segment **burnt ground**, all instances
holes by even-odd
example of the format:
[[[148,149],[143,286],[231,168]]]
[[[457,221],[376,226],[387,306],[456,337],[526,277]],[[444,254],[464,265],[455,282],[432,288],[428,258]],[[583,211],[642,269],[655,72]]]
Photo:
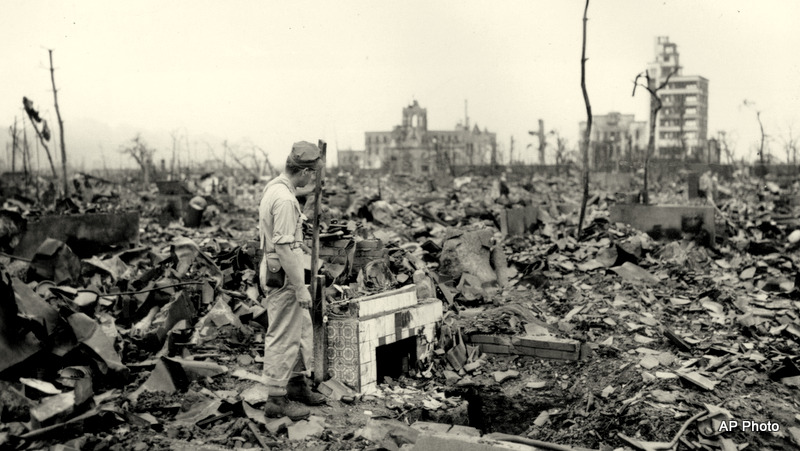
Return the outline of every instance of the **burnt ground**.
[[[258,383],[234,376],[236,369],[259,373],[263,328],[251,321],[238,330],[219,328],[218,335],[199,346],[185,346],[184,355],[226,366],[224,374],[198,378],[174,393],[145,392],[134,402],[126,398],[147,380],[154,368],[154,350],[138,347],[125,322],[118,318],[117,348],[132,374],[123,384],[94,380],[95,390],[108,414],[36,439],[19,439],[27,431],[23,421],[6,421],[0,429],[0,444],[19,449],[40,449],[62,443],[62,449],[226,449],[259,447],[260,440],[273,449],[363,450],[381,446],[361,435],[371,417],[411,424],[419,420],[472,426],[484,433],[506,433],[581,449],[637,449],[625,436],[645,442],[669,442],[681,431],[678,449],[723,449],[731,443],[757,450],[797,448],[791,432],[800,422],[797,380],[798,330],[797,247],[790,237],[800,224],[778,201],[779,192],[759,192],[749,178],[729,181],[717,217],[722,233],[712,248],[704,247],[690,236],[672,242],[656,241],[630,227],[609,223],[607,214],[617,197],[602,192],[590,203],[586,232],[579,242],[572,237],[577,221],[577,212],[553,208],[557,204],[574,202],[574,185],[535,179],[527,190],[513,185],[508,200],[491,199],[491,179],[476,178],[458,188],[440,188],[432,194],[440,199],[425,203],[429,217],[410,211],[416,195],[431,193],[404,179],[384,182],[384,199],[359,234],[379,237],[396,250],[411,241],[441,240],[445,225],[470,230],[495,226],[493,221],[474,209],[495,214],[504,206],[532,198],[547,199],[535,230],[518,237],[495,237],[512,269],[507,287],[486,286],[477,297],[458,294],[452,302],[445,296],[446,318],[466,335],[483,334],[510,337],[524,333],[531,324],[546,325],[549,335],[588,343],[592,351],[579,360],[557,360],[498,354],[474,356],[480,367],[470,372],[455,372],[442,354],[350,403],[334,401],[311,412],[325,421],[323,430],[301,440],[290,440],[286,430],[272,431],[242,411],[242,392]],[[156,207],[144,214],[142,243],[158,248],[176,237],[189,237],[212,257],[228,256],[241,243],[254,238],[255,214],[252,203],[213,216],[198,230],[165,223]],[[713,431],[720,418],[778,423],[778,432]],[[212,417],[200,422],[181,420],[181,415],[210,400],[220,402]],[[233,307],[252,284],[234,277],[223,285]],[[678,183],[662,183],[656,202],[686,201]],[[357,200],[350,208],[329,206],[326,216],[358,219]],[[22,262],[3,260],[9,274],[21,274],[26,268]],[[495,372],[515,369],[519,374],[498,384]],[[436,256],[422,254],[431,273],[440,270]],[[696,414],[714,412],[713,419],[683,424]],[[699,375],[710,384],[704,387],[689,381],[684,374]],[[635,264],[646,274],[621,271],[624,262]],[[134,279],[154,267],[141,261]],[[211,307],[201,304],[193,323]],[[191,271],[185,280],[205,274]]]

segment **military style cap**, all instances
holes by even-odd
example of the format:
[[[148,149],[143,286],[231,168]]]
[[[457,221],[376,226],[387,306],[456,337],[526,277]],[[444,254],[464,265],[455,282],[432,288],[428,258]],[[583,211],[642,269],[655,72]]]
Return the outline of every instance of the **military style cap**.
[[[304,141],[300,141],[293,144],[290,155],[290,159],[297,164],[307,164],[314,163],[321,158],[321,152],[317,145]]]

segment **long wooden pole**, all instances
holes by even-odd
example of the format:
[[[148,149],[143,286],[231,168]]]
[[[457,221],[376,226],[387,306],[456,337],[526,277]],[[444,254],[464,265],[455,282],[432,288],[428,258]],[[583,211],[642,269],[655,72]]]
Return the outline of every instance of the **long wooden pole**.
[[[17,122],[15,116],[15,119],[12,134],[12,143],[11,166],[11,171],[13,174],[16,170],[16,161],[17,139]]]
[[[592,112],[585,81],[586,47],[586,40],[587,16],[589,4],[589,0],[586,0],[583,18],[583,34],[581,64],[581,86],[587,114],[587,125],[584,136],[584,142],[582,158],[583,162],[583,192],[578,225],[575,239],[580,240],[584,222],[587,203],[589,196],[589,158],[590,142],[592,122]]]
[[[61,117],[57,99],[57,91],[54,79],[54,72],[52,54],[52,50],[48,50],[49,54],[51,80],[54,98],[54,105],[59,126],[60,145],[62,161],[63,183],[64,195],[65,197],[69,196],[67,174],[67,163],[64,138],[63,122]]]
[[[26,127],[24,125],[24,119],[23,121],[23,134],[22,155],[23,169],[25,180],[25,185],[28,185],[29,174],[30,158]]]
[[[319,242],[322,183],[325,173],[327,143],[319,139],[318,146],[321,152],[321,166],[316,175],[314,194],[314,210],[312,234],[311,265],[311,271],[310,288],[312,296],[312,310],[311,315],[314,328],[314,378],[317,383],[322,382],[325,375],[325,360],[326,356],[325,349],[326,338],[324,317],[326,313],[324,287],[319,286],[317,275],[319,267]]]

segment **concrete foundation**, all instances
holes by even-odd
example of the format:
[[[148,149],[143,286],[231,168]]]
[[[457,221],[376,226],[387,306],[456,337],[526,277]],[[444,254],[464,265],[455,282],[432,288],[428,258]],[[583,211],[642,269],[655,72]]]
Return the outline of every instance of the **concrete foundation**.
[[[680,239],[686,234],[692,234],[696,235],[702,231],[708,232],[710,244],[715,242],[715,213],[713,207],[709,206],[652,205],[618,204],[611,207],[610,216],[610,221],[628,224],[635,228],[647,233],[655,239],[670,239],[675,240]]]

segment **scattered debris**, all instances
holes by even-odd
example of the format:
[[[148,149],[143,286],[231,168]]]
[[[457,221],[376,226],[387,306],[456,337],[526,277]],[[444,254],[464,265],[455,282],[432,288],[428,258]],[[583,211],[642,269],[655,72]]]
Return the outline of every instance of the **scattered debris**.
[[[769,186],[760,193],[746,176],[721,182],[715,187],[714,234],[701,236],[709,221],[685,220],[661,234],[608,220],[618,196],[601,190],[588,205],[584,237],[576,241],[575,186],[536,175],[508,181],[508,194],[492,198],[493,178],[474,175],[435,187],[408,178],[378,177],[353,190],[337,181],[326,188],[332,199],[324,213],[321,250],[329,324],[384,316],[382,334],[346,348],[378,362],[380,346],[401,345],[405,337],[422,337],[395,366],[375,363],[376,374],[341,373],[316,387],[330,399],[307,420],[266,419],[261,408],[268,394],[260,374],[267,317],[257,282],[258,251],[255,216],[259,185],[231,190],[228,206],[207,194],[192,204],[193,190],[174,194],[136,193],[87,177],[81,195],[57,212],[17,198],[4,199],[0,240],[0,447],[29,449],[57,444],[69,449],[291,448],[301,441],[310,448],[329,449],[468,447],[478,443],[511,449],[515,446],[668,449],[680,444],[688,449],[785,449],[800,443],[793,392],[800,383],[800,292],[795,282],[800,271],[795,257],[800,229],[794,206],[780,202],[788,188]],[[87,215],[98,211],[122,217],[123,206],[134,206],[136,234],[90,242],[71,236],[43,237],[24,260],[13,249],[23,236],[20,219],[62,217],[63,211]],[[762,418],[781,424],[781,433],[718,432],[719,422],[732,418]],[[669,182],[655,182],[654,201],[703,207],[708,198],[682,199],[687,193]],[[402,313],[429,300],[443,308],[441,320],[402,329],[415,315]],[[143,202],[161,196],[181,196],[179,213],[177,202]],[[358,388],[362,377],[374,378],[374,384]],[[203,213],[190,218],[185,207]]]

